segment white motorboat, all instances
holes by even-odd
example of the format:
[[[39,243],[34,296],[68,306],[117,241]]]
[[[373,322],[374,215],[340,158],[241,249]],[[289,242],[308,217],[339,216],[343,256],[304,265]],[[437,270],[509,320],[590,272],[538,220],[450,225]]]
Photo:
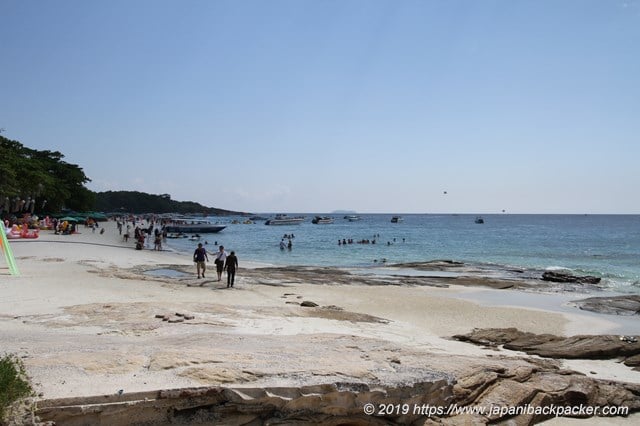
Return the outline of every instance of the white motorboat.
[[[315,216],[315,218],[311,220],[313,224],[329,224],[334,223],[334,219],[332,217],[326,216]]]
[[[279,214],[273,218],[266,221],[264,225],[290,225],[299,224],[303,222],[305,218],[301,216],[290,217],[284,214]]]

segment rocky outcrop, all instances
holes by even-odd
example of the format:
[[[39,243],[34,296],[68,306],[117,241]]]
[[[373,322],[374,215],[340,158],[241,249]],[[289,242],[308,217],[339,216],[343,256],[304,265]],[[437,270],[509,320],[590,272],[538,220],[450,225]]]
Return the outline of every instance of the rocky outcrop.
[[[204,424],[247,425],[367,425],[490,424],[501,422],[520,425],[532,425],[556,416],[571,417],[591,417],[594,413],[583,413],[579,408],[620,407],[623,416],[640,410],[640,386],[596,380],[543,363],[512,368],[484,367],[462,376],[457,381],[439,380],[394,387],[373,386],[362,383],[340,383],[295,387],[241,388],[212,387],[192,388],[40,401],[37,412],[40,421],[52,421],[57,424],[74,425],[95,424],[126,425],[170,424],[179,425]]]
[[[108,424],[112,426],[127,425],[169,424],[176,425],[209,424],[240,425],[308,425],[315,424],[332,425],[347,424],[357,426],[399,424],[413,424],[425,418],[420,412],[413,412],[413,406],[447,406],[453,402],[453,384],[445,379],[391,388],[371,387],[363,383],[341,383],[311,386],[268,388],[231,388],[217,387],[191,388],[83,398],[72,398],[43,401],[38,404],[38,415],[41,421],[52,421],[64,425]],[[412,409],[405,411],[404,404]]]
[[[564,417],[591,417],[585,412],[590,408],[594,413],[599,406],[599,413],[604,406],[620,407],[623,413],[629,414],[640,410],[640,386],[592,379],[577,373],[553,368],[532,366],[531,368],[505,369],[479,369],[475,374],[462,378],[454,387],[454,399],[459,405],[472,404],[477,410],[445,419],[444,424],[483,424],[509,421],[513,425],[529,425],[538,423],[550,418],[559,413]]]
[[[640,296],[636,295],[624,295],[626,296],[603,297],[593,297],[575,301],[570,302],[580,309],[600,313],[618,315],[640,315]]]
[[[515,328],[506,328],[504,329],[475,329],[469,334],[452,336],[455,339],[487,346],[493,346],[502,345],[505,349],[521,351],[531,354],[549,358],[566,359],[612,359],[633,357],[640,354],[640,342],[637,338],[613,335],[583,335],[564,337],[547,334],[538,334],[523,332]]]
[[[566,283],[596,284],[600,283],[601,278],[593,276],[578,276],[566,273],[559,272],[553,271],[545,271],[542,276],[542,280],[555,282]]]

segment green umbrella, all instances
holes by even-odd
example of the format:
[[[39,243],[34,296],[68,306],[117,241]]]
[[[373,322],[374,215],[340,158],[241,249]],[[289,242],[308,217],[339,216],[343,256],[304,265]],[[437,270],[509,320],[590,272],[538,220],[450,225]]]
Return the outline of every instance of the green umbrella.
[[[65,221],[72,222],[78,222],[83,220],[74,217],[68,216],[66,217],[61,218],[58,220],[63,222]]]

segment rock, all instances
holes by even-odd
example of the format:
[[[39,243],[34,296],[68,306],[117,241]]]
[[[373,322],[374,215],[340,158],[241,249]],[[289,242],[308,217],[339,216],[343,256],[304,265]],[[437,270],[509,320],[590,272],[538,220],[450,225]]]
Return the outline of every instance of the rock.
[[[619,335],[583,335],[567,337],[563,337],[546,334],[539,335],[520,331],[514,328],[505,329],[474,329],[470,334],[453,336],[454,339],[483,345],[502,344],[505,349],[521,351],[531,354],[549,358],[574,359],[616,359],[622,357],[632,357],[640,354],[640,342],[629,340],[621,340]]]
[[[305,307],[315,307],[320,306],[314,302],[310,301],[304,301],[300,303],[300,306]]]
[[[580,309],[599,313],[619,315],[640,315],[640,296],[636,295],[624,295],[626,296],[603,297],[593,297],[570,302],[580,308]]]
[[[545,271],[542,276],[542,280],[555,282],[568,283],[596,284],[598,284],[601,280],[601,278],[593,276],[576,276],[571,274],[559,272],[551,271]]]
[[[630,367],[633,367],[634,370],[639,371],[640,371],[640,355],[633,355],[635,356],[628,357],[624,362],[624,364]]]

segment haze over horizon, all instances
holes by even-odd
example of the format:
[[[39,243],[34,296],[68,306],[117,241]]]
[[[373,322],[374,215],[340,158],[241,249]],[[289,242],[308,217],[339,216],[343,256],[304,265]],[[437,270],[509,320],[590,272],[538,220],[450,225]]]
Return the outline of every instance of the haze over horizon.
[[[56,2],[3,2],[0,17],[0,126],[3,135],[33,149],[61,151],[66,161],[83,167],[93,191],[128,190],[171,195],[171,199],[236,211],[259,212],[330,212],[341,209],[365,213],[597,213],[640,214],[638,159],[640,155],[640,0],[594,1],[369,1],[179,1],[157,0],[94,2],[64,0]]]

